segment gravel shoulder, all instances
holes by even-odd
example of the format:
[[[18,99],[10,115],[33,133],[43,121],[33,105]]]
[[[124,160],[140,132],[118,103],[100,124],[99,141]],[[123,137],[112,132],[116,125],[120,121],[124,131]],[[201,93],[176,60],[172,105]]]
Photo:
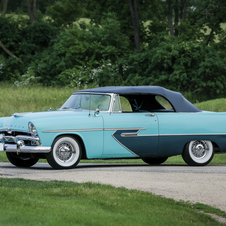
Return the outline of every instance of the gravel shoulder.
[[[8,163],[0,163],[0,177],[19,178],[48,181],[50,180],[71,181],[80,183],[85,182],[92,182],[112,185],[116,187],[124,187],[130,189],[134,189],[151,192],[151,193],[176,200],[182,200],[195,203],[197,202],[209,205],[222,210],[226,212],[226,184],[225,180],[226,172],[226,166],[187,167],[183,166],[159,166],[135,165],[122,164],[118,165],[106,164],[80,164],[77,168],[69,170],[52,170],[48,165],[43,163],[37,164],[33,167],[28,169],[17,168]]]

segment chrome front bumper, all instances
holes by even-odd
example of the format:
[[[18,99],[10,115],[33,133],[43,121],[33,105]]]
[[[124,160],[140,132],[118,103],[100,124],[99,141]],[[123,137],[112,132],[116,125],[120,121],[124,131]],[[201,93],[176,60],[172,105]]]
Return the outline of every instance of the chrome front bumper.
[[[0,134],[0,142],[2,141],[4,142],[0,143],[0,152],[8,152],[27,153],[48,153],[51,151],[51,147],[46,146],[48,147],[41,146],[41,143],[39,138],[38,137],[30,136],[19,135],[15,136],[6,136],[2,134]],[[27,145],[26,146],[24,141],[29,141],[33,142],[34,145],[30,146]],[[15,144],[4,143],[7,142],[14,142]]]
[[[26,153],[49,153],[51,151],[51,147],[37,146],[27,146],[21,145],[17,143],[18,144],[7,144],[1,143],[0,147],[0,151],[5,152],[9,152]]]

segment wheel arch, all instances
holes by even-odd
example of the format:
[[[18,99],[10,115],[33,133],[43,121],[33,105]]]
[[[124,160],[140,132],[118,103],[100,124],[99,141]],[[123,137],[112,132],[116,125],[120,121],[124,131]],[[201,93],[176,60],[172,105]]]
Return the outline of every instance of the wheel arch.
[[[220,153],[220,149],[217,143],[211,140],[208,140],[212,143],[214,151],[215,152]],[[183,150],[182,154],[183,153],[185,149],[187,144],[191,142],[193,140],[190,140],[184,144]]]
[[[217,143],[216,143],[212,141],[211,141],[213,145],[214,151],[216,153],[220,153],[220,148]]]
[[[66,133],[64,134],[60,134],[57,136],[55,138],[53,142],[54,144],[54,141],[60,137],[63,137],[68,136],[72,137],[76,139],[80,142],[82,149],[82,155],[81,159],[87,159],[87,157],[85,145],[83,139],[77,134]]]

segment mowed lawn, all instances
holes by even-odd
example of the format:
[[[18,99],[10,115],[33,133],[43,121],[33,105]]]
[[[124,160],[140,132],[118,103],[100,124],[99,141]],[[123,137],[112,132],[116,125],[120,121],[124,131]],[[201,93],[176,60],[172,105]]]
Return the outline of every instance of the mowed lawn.
[[[184,226],[188,225],[207,226],[223,225],[218,222],[206,214],[199,211],[213,212],[225,216],[223,212],[204,205],[196,204],[191,204],[183,202],[177,202],[173,200],[154,195],[150,193],[134,190],[130,190],[123,188],[117,188],[110,186],[91,183],[85,183],[81,184],[70,182],[62,182],[54,181],[48,182],[36,181],[32,181],[20,179],[8,179],[0,178],[0,225],[4,226],[19,225],[23,226],[38,225],[54,225],[61,226],[74,225],[78,226],[89,225],[98,225],[102,226],[115,225],[147,226],[151,225],[156,226],[160,225],[175,226]]]

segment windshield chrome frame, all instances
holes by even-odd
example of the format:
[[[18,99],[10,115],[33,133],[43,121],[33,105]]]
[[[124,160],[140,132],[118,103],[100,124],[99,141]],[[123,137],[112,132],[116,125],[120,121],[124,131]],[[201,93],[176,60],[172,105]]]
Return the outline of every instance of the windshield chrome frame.
[[[74,94],[71,95],[75,95],[83,94],[90,95],[88,94],[93,95],[109,95],[110,97],[110,101],[108,111],[99,111],[102,113],[112,113],[113,111],[115,98],[115,94],[116,95],[118,94],[110,93],[100,93],[94,92],[90,91],[92,92],[78,92]],[[95,112],[95,110],[86,109],[82,109],[82,110],[87,111]]]

